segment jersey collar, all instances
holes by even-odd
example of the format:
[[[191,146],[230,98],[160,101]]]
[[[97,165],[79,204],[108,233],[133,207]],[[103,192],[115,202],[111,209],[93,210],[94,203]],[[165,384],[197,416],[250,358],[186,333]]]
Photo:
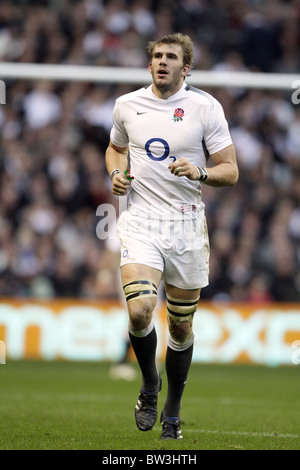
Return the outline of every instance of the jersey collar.
[[[184,82],[181,88],[173,95],[166,99],[161,99],[159,98],[153,93],[152,88],[152,84],[148,87],[148,91],[154,99],[155,98],[157,101],[162,102],[168,102],[168,103],[176,100],[177,99],[178,99],[185,89],[187,85],[186,82]]]

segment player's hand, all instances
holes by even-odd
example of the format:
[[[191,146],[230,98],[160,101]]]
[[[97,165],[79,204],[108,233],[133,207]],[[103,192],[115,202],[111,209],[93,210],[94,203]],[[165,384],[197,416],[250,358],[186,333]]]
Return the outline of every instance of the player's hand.
[[[172,174],[179,177],[185,176],[189,179],[192,180],[199,180],[199,171],[197,167],[189,162],[188,160],[184,158],[179,158],[181,159],[176,160],[170,164],[168,168],[169,168]]]
[[[125,177],[124,173],[120,172],[120,173],[115,174],[112,179],[112,193],[117,196],[122,196],[126,194],[129,190],[131,186],[132,182],[133,181]]]

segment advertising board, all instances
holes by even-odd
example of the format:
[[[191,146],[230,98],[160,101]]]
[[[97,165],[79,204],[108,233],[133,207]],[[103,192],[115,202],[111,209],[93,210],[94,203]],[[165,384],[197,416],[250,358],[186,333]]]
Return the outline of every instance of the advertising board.
[[[80,360],[91,361],[117,361],[122,356],[126,339],[128,318],[125,306],[116,302],[81,300],[55,300],[51,301],[0,299],[0,338],[2,355],[1,364],[10,359]],[[300,364],[300,304],[245,305],[241,304],[216,304],[200,301],[194,321],[194,330],[195,338],[193,362],[246,363],[273,365]],[[162,302],[155,311],[154,319],[158,337],[157,359],[163,359],[167,344],[166,305]]]

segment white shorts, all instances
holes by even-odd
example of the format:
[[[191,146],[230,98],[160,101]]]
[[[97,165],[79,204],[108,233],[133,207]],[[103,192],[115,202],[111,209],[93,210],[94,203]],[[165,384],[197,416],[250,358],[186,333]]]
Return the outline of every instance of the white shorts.
[[[121,266],[132,263],[143,264],[161,271],[163,280],[169,284],[182,289],[193,289],[202,288],[208,285],[209,265],[209,255],[210,251],[206,220],[204,210],[199,212],[197,219],[165,220],[143,217],[142,213],[129,209],[121,214],[117,227],[121,243]]]

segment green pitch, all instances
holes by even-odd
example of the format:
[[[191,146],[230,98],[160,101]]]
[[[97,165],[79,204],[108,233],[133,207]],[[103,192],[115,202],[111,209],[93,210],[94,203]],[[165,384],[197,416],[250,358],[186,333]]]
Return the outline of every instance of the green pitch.
[[[0,366],[0,449],[15,450],[53,450],[57,449],[116,450],[263,450],[300,449],[300,414],[299,399],[300,371],[298,366],[272,368],[236,365],[192,365],[185,392],[182,413],[182,425],[183,441],[160,441],[161,426],[158,422],[152,431],[144,433],[137,430],[134,419],[134,408],[140,384],[139,378],[131,382],[120,380],[110,380],[110,364],[102,363],[41,362],[8,362]],[[165,372],[162,368],[163,387],[159,399],[159,415],[165,398]]]

